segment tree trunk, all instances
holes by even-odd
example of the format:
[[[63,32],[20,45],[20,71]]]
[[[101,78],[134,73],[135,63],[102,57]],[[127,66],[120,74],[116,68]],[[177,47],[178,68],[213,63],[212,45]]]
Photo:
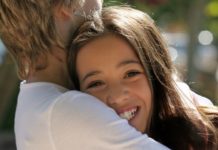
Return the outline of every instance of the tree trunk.
[[[193,2],[195,3],[191,5],[189,12],[188,22],[189,30],[189,36],[190,38],[188,46],[188,53],[187,72],[187,82],[189,82],[189,83],[194,81],[196,69],[193,60],[194,62],[194,54],[196,54],[198,41],[198,34],[202,28],[203,23],[205,18],[203,13],[205,8],[206,0],[196,0]]]
[[[18,90],[18,86],[19,82],[15,69],[15,66],[11,59],[10,59],[8,55],[7,54],[6,59],[0,67],[0,128],[3,126],[4,122],[5,119],[8,114],[9,108],[11,108],[12,104],[15,103],[16,98]]]

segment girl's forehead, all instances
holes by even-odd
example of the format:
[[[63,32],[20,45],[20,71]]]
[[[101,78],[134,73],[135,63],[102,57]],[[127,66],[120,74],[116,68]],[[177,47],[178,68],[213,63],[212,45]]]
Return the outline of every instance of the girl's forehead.
[[[79,57],[76,59],[84,59],[92,61],[95,61],[92,59],[99,59],[98,61],[102,60],[102,61],[106,60],[121,59],[127,58],[126,59],[132,58],[137,59],[137,57],[135,53],[135,50],[124,40],[123,39],[116,36],[109,34],[111,35],[106,35],[96,39],[88,43],[83,47],[80,49],[77,57]]]
[[[135,53],[135,51],[132,47],[127,41],[120,37],[113,34],[105,34],[90,41],[83,46],[79,51],[80,54],[83,51],[85,51],[91,55],[92,54],[94,54],[90,52],[97,52],[101,53],[102,51],[106,53],[105,54],[103,53],[105,56],[107,52],[108,53],[117,52],[123,52],[124,55],[124,52],[130,51],[131,53]],[[97,53],[93,53],[97,55],[99,54]]]

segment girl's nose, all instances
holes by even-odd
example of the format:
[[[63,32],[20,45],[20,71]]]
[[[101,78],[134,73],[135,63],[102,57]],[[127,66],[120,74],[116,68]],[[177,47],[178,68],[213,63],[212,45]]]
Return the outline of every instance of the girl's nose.
[[[107,95],[106,102],[109,106],[121,104],[122,103],[129,98],[129,93],[128,88],[123,85],[119,85],[117,84],[114,86],[110,87],[110,88]]]

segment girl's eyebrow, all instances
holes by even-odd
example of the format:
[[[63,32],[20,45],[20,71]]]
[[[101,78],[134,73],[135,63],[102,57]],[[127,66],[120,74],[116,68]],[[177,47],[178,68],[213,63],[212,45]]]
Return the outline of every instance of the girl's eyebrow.
[[[93,71],[92,71],[88,73],[82,78],[82,82],[83,82],[88,78],[97,74],[100,74],[102,72],[100,71],[95,70]]]
[[[141,65],[142,64],[138,61],[140,60],[128,59],[130,60],[125,60],[121,62],[116,66],[117,68],[130,64],[137,64]]]

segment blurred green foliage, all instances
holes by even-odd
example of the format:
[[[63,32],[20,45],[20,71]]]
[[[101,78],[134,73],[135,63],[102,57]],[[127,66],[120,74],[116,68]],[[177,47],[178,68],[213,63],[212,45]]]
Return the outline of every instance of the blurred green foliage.
[[[205,4],[202,17],[205,18],[205,22],[202,27],[209,30],[213,33],[216,38],[215,37],[215,42],[218,46],[217,42],[218,36],[218,0],[104,0],[105,4],[105,6],[116,5],[128,4],[138,9],[146,12],[155,20],[156,20],[158,25],[162,26],[167,25],[171,23],[175,23],[179,22],[179,24],[184,27],[183,28],[187,30],[187,23],[191,17],[192,16],[191,11],[195,6],[195,5],[201,1]],[[203,10],[197,10],[200,12]]]
[[[207,17],[206,23],[205,24],[208,29],[214,34],[215,38],[216,45],[218,45],[217,42],[218,44],[218,0],[210,0],[207,5],[205,9],[205,14]]]

